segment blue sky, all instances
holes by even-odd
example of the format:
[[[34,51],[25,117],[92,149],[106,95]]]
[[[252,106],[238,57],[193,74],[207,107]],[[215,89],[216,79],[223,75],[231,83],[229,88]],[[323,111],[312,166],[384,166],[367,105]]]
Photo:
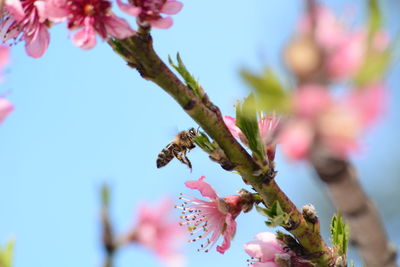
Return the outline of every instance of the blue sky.
[[[0,129],[0,242],[5,242],[8,237],[16,237],[15,267],[37,266],[44,267],[99,266],[102,258],[99,239],[99,208],[98,189],[103,182],[110,182],[113,191],[112,214],[117,231],[122,232],[132,224],[136,205],[142,201],[155,201],[167,195],[177,198],[180,192],[189,192],[182,183],[205,174],[222,196],[232,194],[244,186],[239,177],[224,171],[197,148],[189,155],[194,166],[192,174],[175,160],[165,168],[155,169],[156,156],[178,131],[196,126],[172,99],[158,87],[142,79],[101,41],[94,50],[84,51],[73,46],[63,25],[52,28],[50,46],[46,54],[39,60],[27,57],[21,43],[13,47],[12,62],[7,71],[6,82],[1,85],[1,92],[10,91],[9,97],[17,107]],[[288,40],[297,17],[301,10],[301,1],[220,1],[205,0],[201,1],[186,1],[183,11],[175,17],[175,24],[169,31],[153,30],[155,49],[163,59],[180,53],[187,67],[196,76],[211,98],[226,115],[233,115],[235,100],[247,95],[248,89],[238,75],[238,70],[245,66],[259,71],[265,63],[284,72],[280,62],[281,47]],[[400,242],[398,210],[390,204],[398,202],[399,172],[397,164],[400,148],[398,140],[399,123],[399,108],[394,105],[399,98],[399,68],[396,64],[389,79],[391,104],[385,117],[365,138],[366,153],[353,158],[367,191],[379,205],[393,242],[398,246]],[[332,210],[323,188],[306,164],[288,162],[278,151],[277,164],[279,173],[277,182],[298,206],[313,203],[321,215],[323,228],[327,231]],[[238,232],[230,250],[223,256],[214,251],[198,254],[196,243],[187,245],[188,267],[204,266],[205,261],[211,266],[246,266],[247,256],[241,247],[259,232],[268,230],[259,216],[254,212],[238,218]],[[118,253],[117,266],[162,266],[147,251],[135,246]],[[387,1],[387,18],[392,34],[398,27],[395,23],[395,14],[400,11],[400,6],[393,1]],[[346,5],[346,1],[325,1],[337,10],[342,10]]]

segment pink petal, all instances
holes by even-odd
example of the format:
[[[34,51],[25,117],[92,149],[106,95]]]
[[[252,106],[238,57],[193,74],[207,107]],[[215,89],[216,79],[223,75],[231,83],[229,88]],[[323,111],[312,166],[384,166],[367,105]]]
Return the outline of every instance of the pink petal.
[[[280,254],[284,253],[284,252],[281,246],[278,242],[275,235],[272,233],[261,233],[256,236],[259,240],[246,243],[244,246],[245,251],[252,257],[259,259],[263,262],[274,261],[276,254]]]
[[[86,50],[89,49],[93,48],[96,44],[96,37],[95,32],[93,27],[87,19],[85,22],[85,27],[79,31],[75,33],[72,39],[74,45]]]
[[[276,236],[274,233],[268,232],[260,232],[262,233],[258,233],[255,237],[257,239],[263,242],[276,242],[278,245],[277,241]]]
[[[8,65],[9,59],[9,47],[5,46],[0,46],[0,71],[4,68],[7,63]]]
[[[199,190],[202,196],[207,197],[211,199],[217,199],[218,197],[217,193],[216,192],[211,186],[211,185],[203,181],[205,178],[205,176],[201,176],[197,181],[189,181],[185,182],[185,184],[188,188],[192,189],[196,189]]]
[[[183,3],[182,3],[178,1],[169,1],[164,4],[161,10],[161,13],[164,13],[169,15],[173,15],[178,13],[183,7]]]
[[[328,73],[332,78],[343,79],[348,78],[355,74],[358,70],[363,62],[366,54],[366,42],[365,38],[366,36],[364,31],[362,31],[351,35],[338,46],[333,53],[328,56],[326,64]]]
[[[315,32],[316,38],[318,42],[324,49],[329,50],[333,49],[337,44],[343,41],[346,37],[346,33],[344,27],[340,24],[339,20],[332,11],[325,7],[319,6],[321,7],[317,7],[316,14],[316,27]],[[302,19],[299,24],[300,32],[303,34],[307,34],[311,32],[311,15],[307,13],[307,16]]]
[[[227,227],[223,235],[224,239],[222,245],[217,247],[216,249],[219,253],[224,254],[225,251],[230,248],[230,245],[231,241],[233,238],[236,231],[236,227],[237,225],[235,221],[230,213],[228,213],[225,220],[226,226]]]
[[[346,101],[345,105],[357,115],[361,125],[365,127],[369,126],[375,122],[384,112],[388,104],[387,102],[388,98],[386,89],[384,83],[375,83],[367,86],[363,88],[359,88],[352,92]]]
[[[299,115],[307,117],[312,118],[316,116],[325,109],[330,106],[332,100],[329,91],[329,89],[319,85],[315,84],[307,84],[299,87],[294,96],[294,106],[295,110]]]
[[[239,138],[239,134],[241,134],[241,130],[236,126],[236,119],[230,116],[224,116],[223,118],[224,122],[228,128],[231,133],[235,138]]]
[[[138,16],[140,14],[141,10],[141,8],[130,4],[126,4],[121,1],[122,0],[117,0],[117,3],[120,9],[125,13],[132,16]]]
[[[46,2],[44,1],[39,1],[39,0],[34,3],[34,4],[38,13],[39,17],[39,22],[42,23],[47,19],[46,6]]]
[[[185,242],[184,228],[180,227],[178,222],[170,219],[170,217],[173,205],[170,199],[166,199],[155,205],[143,204],[140,208],[138,216],[138,222],[131,232],[133,237],[130,241],[146,247],[152,250],[167,266],[176,267],[181,267],[184,262],[183,254],[179,250],[180,246]]]
[[[18,21],[23,19],[25,15],[21,2],[18,0],[6,0],[5,3],[5,5],[7,9],[15,18]]]
[[[157,20],[153,20],[149,21],[150,25],[155,28],[161,29],[165,29],[169,28],[173,25],[173,21],[171,17],[167,17],[165,18],[161,18]]]
[[[48,0],[46,3],[45,11],[46,9],[46,15],[51,21],[56,22],[61,22],[66,19],[67,19],[69,12],[67,8],[65,8],[65,2],[62,0]]]
[[[302,121],[298,120],[298,121],[289,122],[290,124],[284,129],[282,131],[280,135],[280,142],[283,152],[289,157],[293,159],[301,159],[307,156],[313,141],[314,137],[314,131],[312,126],[306,121]]]
[[[37,29],[33,36],[28,36],[24,35],[26,43],[25,48],[28,55],[34,58],[39,58],[44,54],[48,47],[50,39],[50,36],[46,26],[42,25],[44,24],[39,24]]]
[[[0,123],[3,122],[6,117],[13,111],[14,107],[10,101],[6,99],[2,98],[0,98]]]
[[[131,36],[135,34],[135,31],[131,29],[128,23],[124,19],[116,17],[117,16],[108,16],[104,21],[104,23],[107,33],[114,37],[118,39],[124,39]]]

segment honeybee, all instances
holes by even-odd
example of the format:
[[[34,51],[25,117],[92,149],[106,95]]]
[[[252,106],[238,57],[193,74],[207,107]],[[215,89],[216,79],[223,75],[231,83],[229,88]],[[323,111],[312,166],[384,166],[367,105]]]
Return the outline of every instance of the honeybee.
[[[160,168],[166,165],[175,157],[181,162],[186,165],[192,170],[192,165],[190,161],[186,155],[189,151],[195,147],[193,140],[198,135],[198,131],[194,128],[190,128],[190,129],[186,131],[182,131],[177,134],[174,140],[165,147],[159,154],[157,158],[157,168]]]

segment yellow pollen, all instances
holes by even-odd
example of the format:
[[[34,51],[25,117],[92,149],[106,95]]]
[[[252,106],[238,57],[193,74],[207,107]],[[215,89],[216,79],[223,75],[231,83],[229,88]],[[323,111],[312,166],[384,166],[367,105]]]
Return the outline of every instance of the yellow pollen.
[[[94,6],[90,4],[86,4],[88,5],[85,5],[84,9],[84,13],[87,15],[93,15],[94,13]]]

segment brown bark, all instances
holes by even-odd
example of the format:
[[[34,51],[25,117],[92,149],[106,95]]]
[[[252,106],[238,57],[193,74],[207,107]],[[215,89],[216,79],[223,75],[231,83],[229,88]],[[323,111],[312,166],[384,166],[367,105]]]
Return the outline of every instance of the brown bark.
[[[313,154],[312,163],[321,180],[327,185],[329,192],[336,209],[342,213],[350,227],[351,242],[359,252],[363,260],[366,267],[396,267],[396,249],[389,241],[380,218],[378,209],[365,193],[358,179],[356,170],[352,164],[347,161],[340,160],[322,155]]]

